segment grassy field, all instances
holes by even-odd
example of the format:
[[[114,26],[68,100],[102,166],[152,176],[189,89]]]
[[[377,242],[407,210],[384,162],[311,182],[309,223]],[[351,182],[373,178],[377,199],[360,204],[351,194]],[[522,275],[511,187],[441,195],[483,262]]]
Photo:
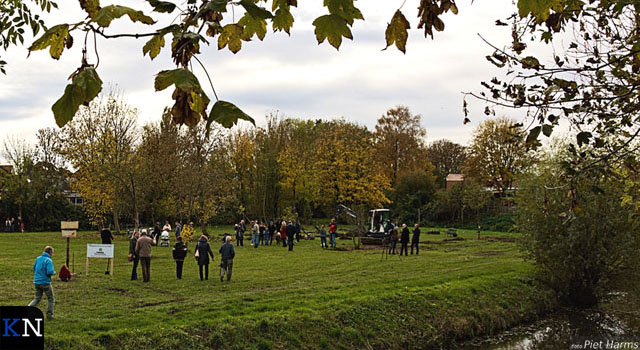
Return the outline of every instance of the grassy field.
[[[475,335],[494,332],[519,322],[533,318],[552,307],[552,295],[547,291],[537,290],[530,280],[531,265],[523,261],[514,242],[477,240],[475,232],[458,230],[464,240],[445,241],[445,235],[422,235],[420,256],[382,258],[381,250],[321,250],[319,239],[302,241],[290,252],[280,246],[254,248],[246,244],[236,250],[232,283],[218,281],[219,239],[212,243],[216,261],[210,266],[210,281],[200,281],[192,250],[185,263],[183,279],[177,281],[170,248],[154,247],[151,268],[151,282],[130,281],[131,263],[127,262],[128,242],[127,237],[116,237],[115,276],[104,275],[106,260],[92,260],[89,277],[84,275],[86,243],[101,243],[98,234],[82,233],[71,241],[71,252],[75,253],[76,279],[68,283],[53,281],[56,298],[55,320],[46,323],[46,344],[48,349],[164,349],[180,348],[271,349],[396,349],[435,347],[454,347],[456,341]],[[48,243],[57,249],[53,259],[57,272],[65,259],[65,240],[57,233],[31,233],[27,234],[0,234],[0,305],[26,305],[32,298],[32,263]],[[483,232],[483,236],[517,237],[517,234]],[[214,227],[214,236],[231,231],[231,227]],[[341,240],[338,247],[352,247],[351,241]],[[44,310],[47,304],[44,299],[40,306]]]

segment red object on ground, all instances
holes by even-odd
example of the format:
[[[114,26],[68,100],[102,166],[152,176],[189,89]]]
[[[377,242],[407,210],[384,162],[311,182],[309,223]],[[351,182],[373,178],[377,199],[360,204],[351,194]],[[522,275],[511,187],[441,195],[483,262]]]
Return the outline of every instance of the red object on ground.
[[[71,278],[71,274],[69,270],[66,265],[62,265],[62,266],[59,273],[59,278],[63,281],[69,281]]]

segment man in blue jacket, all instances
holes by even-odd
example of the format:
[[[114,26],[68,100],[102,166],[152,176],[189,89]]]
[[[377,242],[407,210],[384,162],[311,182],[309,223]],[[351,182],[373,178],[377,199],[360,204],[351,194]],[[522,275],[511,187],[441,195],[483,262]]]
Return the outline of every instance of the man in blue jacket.
[[[51,320],[53,318],[54,304],[55,303],[54,298],[53,290],[51,286],[51,276],[56,275],[51,257],[53,255],[54,249],[50,246],[46,246],[41,256],[36,259],[33,267],[34,277],[35,298],[30,302],[28,306],[37,306],[42,298],[42,294],[45,293],[47,297],[48,303],[46,314],[47,320]]]

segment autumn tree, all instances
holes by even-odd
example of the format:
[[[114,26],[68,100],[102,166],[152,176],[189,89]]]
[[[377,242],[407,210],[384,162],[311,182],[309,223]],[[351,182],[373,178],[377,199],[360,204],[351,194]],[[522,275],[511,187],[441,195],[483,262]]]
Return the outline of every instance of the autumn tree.
[[[142,200],[141,205],[152,223],[161,218],[173,217],[177,212],[175,193],[180,181],[179,167],[182,160],[180,152],[181,146],[181,133],[178,127],[172,123],[170,114],[165,110],[160,121],[146,124],[142,130],[141,141],[136,150],[138,162],[137,168],[144,179],[140,185]]]
[[[379,208],[391,202],[385,193],[390,190],[390,181],[377,167],[374,150],[374,135],[365,127],[342,120],[336,120],[317,124],[323,137],[319,138],[315,147],[316,159],[313,169],[315,189],[313,196],[316,202],[327,205],[332,209],[339,203],[350,205],[363,205],[369,208]]]
[[[426,170],[428,166],[425,143],[426,131],[420,124],[421,119],[421,115],[412,115],[408,107],[402,106],[390,109],[382,116],[378,119],[374,134],[375,140],[375,159],[379,166],[390,181],[391,185],[395,185],[399,176],[405,172],[417,170]]]
[[[427,156],[429,160],[434,167],[434,173],[436,177],[436,182],[440,187],[444,187],[446,177],[450,174],[461,173],[464,164],[466,159],[466,148],[463,146],[445,139],[441,139],[430,144],[427,149]]]
[[[81,109],[74,121],[64,128],[62,134],[62,153],[76,170],[71,183],[73,189],[85,198],[85,208],[93,219],[100,224],[103,217],[109,213],[113,215],[113,221],[116,231],[120,231],[119,219],[123,212],[131,210],[136,225],[138,225],[140,188],[137,175],[135,151],[135,141],[137,137],[137,111],[124,102],[118,95],[112,93]]]
[[[504,196],[508,190],[513,189],[516,178],[531,164],[531,160],[527,153],[527,148],[523,139],[524,131],[514,121],[504,118],[489,119],[485,121],[475,130],[472,142],[467,151],[467,159],[465,169],[465,174],[479,183],[493,187]]]

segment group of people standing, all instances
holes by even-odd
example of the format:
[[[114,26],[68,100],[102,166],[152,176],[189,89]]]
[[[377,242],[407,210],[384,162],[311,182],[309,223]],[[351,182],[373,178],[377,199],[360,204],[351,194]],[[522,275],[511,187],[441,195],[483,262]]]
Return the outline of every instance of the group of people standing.
[[[389,254],[396,254],[396,249],[398,241],[398,237],[401,244],[400,251],[400,255],[402,255],[404,251],[405,256],[408,256],[408,246],[411,241],[411,255],[413,255],[414,248],[415,246],[416,254],[417,256],[419,253],[419,247],[420,233],[419,224],[414,224],[413,235],[410,240],[411,233],[406,223],[402,225],[400,236],[397,228],[393,223],[389,223],[388,228],[384,228],[389,234]]]
[[[19,232],[23,233],[24,231],[24,224],[21,217],[19,215],[16,221],[16,219],[12,217],[12,218],[7,217],[5,223],[4,227],[6,233]]]
[[[287,221],[278,219],[276,220],[270,220],[268,226],[257,220],[250,220],[249,227],[251,234],[251,244],[255,249],[260,245],[268,246],[273,244],[274,238],[277,246],[282,242],[282,247],[288,247],[291,252],[293,249],[294,241],[300,242],[302,229],[299,221]],[[245,220],[241,220],[239,223],[234,225],[234,229],[236,237],[236,246],[240,247],[244,245],[244,236],[247,230]]]
[[[150,278],[150,267],[152,246],[156,246],[158,241],[157,236],[150,237],[146,229],[136,230],[130,239],[129,252],[129,260],[133,262],[131,280],[138,280],[137,267],[139,263],[142,268],[143,282],[149,282]],[[194,254],[195,259],[199,267],[199,272],[200,280],[208,280],[209,274],[209,263],[215,259],[207,235],[201,235],[195,247]],[[233,261],[235,254],[235,249],[231,243],[231,236],[225,236],[223,243],[219,250],[221,256],[220,273],[220,281],[224,281],[225,275],[228,282],[231,280]],[[188,247],[185,243],[180,235],[177,235],[176,242],[172,250],[173,258],[176,264],[176,275],[177,279],[181,279],[183,270],[184,262],[188,254]]]

